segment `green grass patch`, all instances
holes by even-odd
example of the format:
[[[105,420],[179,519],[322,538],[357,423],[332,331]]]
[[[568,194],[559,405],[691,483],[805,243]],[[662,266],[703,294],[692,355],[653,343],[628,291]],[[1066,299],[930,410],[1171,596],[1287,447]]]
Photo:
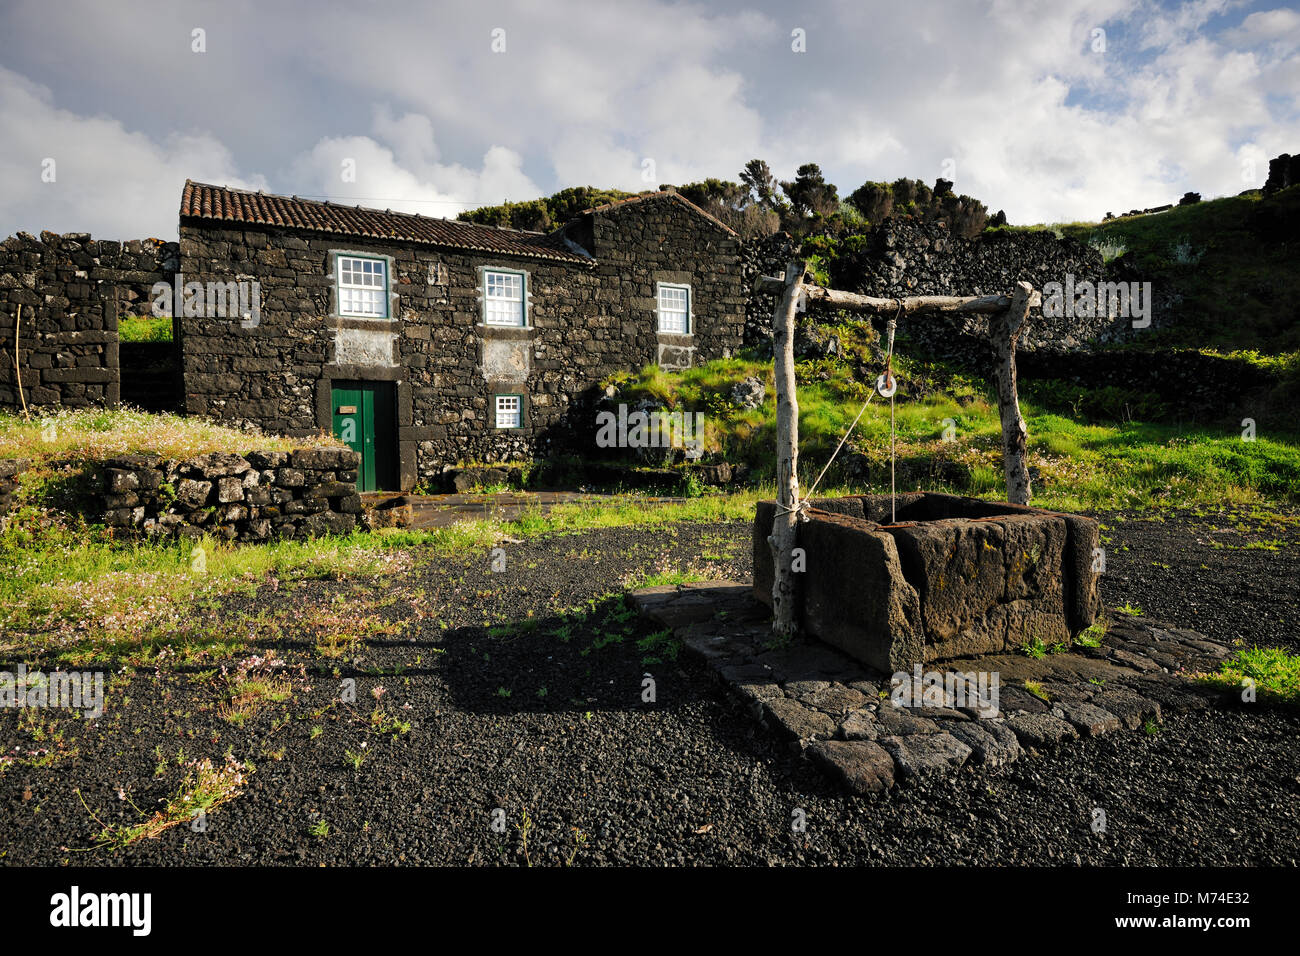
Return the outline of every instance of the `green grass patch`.
[[[1252,682],[1258,700],[1269,700],[1293,705],[1300,704],[1300,657],[1281,648],[1262,648],[1256,647],[1238,651],[1221,665],[1218,671],[1198,677],[1204,682],[1232,691],[1244,691]]]
[[[173,319],[169,316],[127,316],[119,319],[118,326],[119,342],[173,342]]]

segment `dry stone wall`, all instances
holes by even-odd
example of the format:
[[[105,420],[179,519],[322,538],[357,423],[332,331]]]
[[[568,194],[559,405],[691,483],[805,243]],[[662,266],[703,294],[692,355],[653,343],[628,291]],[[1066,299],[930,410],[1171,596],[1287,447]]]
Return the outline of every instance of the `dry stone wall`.
[[[348,448],[304,448],[291,451],[254,451],[245,456],[217,451],[180,462],[149,453],[120,456],[106,461],[98,476],[98,498],[104,525],[147,534],[197,538],[208,534],[220,539],[257,542],[278,538],[300,538],[349,532],[358,528],[363,507],[355,486],[359,456]]]

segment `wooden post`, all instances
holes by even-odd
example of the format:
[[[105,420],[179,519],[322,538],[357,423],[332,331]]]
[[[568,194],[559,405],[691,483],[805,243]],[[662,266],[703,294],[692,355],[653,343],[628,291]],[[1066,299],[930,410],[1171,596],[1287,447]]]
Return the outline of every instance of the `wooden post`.
[[[1020,280],[1017,284],[1008,309],[990,318],[990,333],[995,353],[995,370],[999,410],[1003,435],[1004,468],[1008,501],[1015,504],[1028,505],[1031,493],[1031,485],[1027,465],[1027,428],[1022,416],[1018,401],[1015,353],[1018,336],[1030,308],[1033,290],[1029,283]]]
[[[792,569],[793,553],[797,533],[799,490],[797,474],[798,437],[798,404],[796,390],[794,347],[795,318],[807,268],[805,261],[787,265],[782,296],[775,307],[773,332],[777,420],[777,495],[778,509],[769,541],[774,561],[773,606],[773,632],[778,639],[787,640],[797,633],[795,576]]]

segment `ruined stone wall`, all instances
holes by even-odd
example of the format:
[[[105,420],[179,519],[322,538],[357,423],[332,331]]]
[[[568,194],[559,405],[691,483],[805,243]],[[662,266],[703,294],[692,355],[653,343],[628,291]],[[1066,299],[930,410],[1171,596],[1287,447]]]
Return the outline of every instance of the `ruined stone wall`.
[[[290,452],[256,451],[245,456],[217,451],[184,461],[166,460],[155,454],[127,455],[108,460],[94,477],[104,525],[145,534],[196,538],[208,535],[224,540],[265,541],[274,538],[302,538],[331,533],[347,533],[357,528],[363,508],[355,487],[359,456],[347,448],[302,448]]]
[[[14,366],[14,337],[19,305],[22,309],[18,348],[23,395],[29,407],[115,406],[120,396],[118,314],[147,312],[150,287],[176,269],[176,245],[155,240],[112,241],[91,239],[88,234],[43,232],[39,238],[22,231],[0,243],[0,409],[21,408]]]

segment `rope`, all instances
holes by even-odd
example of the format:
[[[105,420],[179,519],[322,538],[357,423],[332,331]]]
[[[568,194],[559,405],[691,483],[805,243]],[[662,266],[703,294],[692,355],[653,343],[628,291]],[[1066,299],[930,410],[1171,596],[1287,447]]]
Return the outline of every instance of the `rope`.
[[[803,516],[816,489],[852,433],[876,393],[873,388],[855,418],[840,440],[836,448],[806,494],[799,499],[793,508],[785,508],[778,504],[777,515],[795,513]],[[890,395],[891,429],[891,523],[896,522],[895,458],[895,419],[894,396]],[[888,336],[886,363],[886,377],[887,387],[893,384],[892,363],[894,336],[898,316],[902,313],[903,304],[901,299],[897,299],[898,310],[895,316],[889,320],[887,328]]]

